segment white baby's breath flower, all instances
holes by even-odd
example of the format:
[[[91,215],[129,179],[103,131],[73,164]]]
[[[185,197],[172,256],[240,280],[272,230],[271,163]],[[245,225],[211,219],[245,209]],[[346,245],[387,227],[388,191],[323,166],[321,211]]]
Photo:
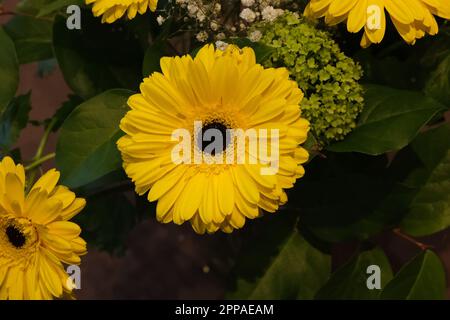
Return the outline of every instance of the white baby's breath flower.
[[[223,41],[220,40],[215,42],[216,48],[222,51],[225,51],[229,44]]]
[[[208,39],[208,34],[204,31],[199,32],[196,36],[196,39],[200,42],[206,42]]]
[[[240,18],[241,18],[247,22],[252,23],[250,22],[254,22],[256,15],[254,11],[249,8],[246,8],[242,10],[240,14]]]
[[[206,17],[205,13],[201,11],[198,11],[196,15],[196,17],[197,21],[201,22],[205,21]]]
[[[261,31],[257,30],[256,30],[252,32],[251,32],[249,36],[248,37],[251,42],[257,42],[261,40],[262,36],[262,35]]]
[[[160,26],[165,22],[165,18],[163,16],[159,15],[156,20],[157,20],[158,25],[160,25]]]
[[[280,9],[275,9],[275,8],[271,6],[266,6],[262,11],[262,18],[264,21],[271,22],[273,21],[280,16],[284,14],[284,10]]]
[[[197,12],[198,12],[199,8],[196,4],[189,3],[191,4],[188,4],[187,8],[189,16],[194,17],[195,17]]]
[[[250,7],[254,5],[255,4],[255,0],[241,0],[242,5],[246,7]]]
[[[210,26],[211,30],[216,31],[218,30],[219,26],[217,22],[213,21],[210,23]]]
[[[225,33],[221,32],[217,34],[216,37],[217,40],[222,40],[226,38],[226,37]]]

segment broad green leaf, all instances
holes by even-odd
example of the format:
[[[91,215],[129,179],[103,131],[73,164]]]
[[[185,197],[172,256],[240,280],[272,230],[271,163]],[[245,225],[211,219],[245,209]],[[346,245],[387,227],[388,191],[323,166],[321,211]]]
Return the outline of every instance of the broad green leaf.
[[[142,79],[141,74],[144,53],[139,41],[126,25],[120,22],[113,24],[102,24],[100,19],[93,17],[91,11],[82,11],[83,28],[79,30],[67,30],[65,17],[56,16],[53,31],[53,38],[55,54],[62,72],[67,83],[74,92],[84,99],[89,98],[109,89],[118,88],[137,90]]]
[[[121,157],[115,143],[122,134],[119,128],[119,122],[128,110],[127,100],[132,92],[117,89],[105,92],[81,104],[71,113],[62,126],[56,150],[56,162],[61,174],[62,183],[72,188],[77,188],[94,181],[122,167]]]
[[[318,299],[334,299],[338,300],[351,299],[375,299],[379,298],[381,291],[393,277],[391,266],[384,252],[379,247],[372,250],[363,252],[353,258],[346,264],[333,273],[327,283],[320,289],[315,298]],[[369,289],[367,282],[372,273],[368,273],[368,267],[374,265],[380,267],[381,285],[381,289]]]
[[[235,285],[228,294],[228,298],[235,299],[312,299],[315,293],[328,278],[330,272],[331,258],[310,245],[299,233],[296,228],[296,217],[285,212],[281,212],[273,217],[266,215],[263,228],[257,236],[246,240],[246,245],[238,261],[235,271]]]
[[[429,95],[442,103],[446,106],[450,108],[450,51],[447,57],[439,64],[437,68],[430,76],[427,82],[425,89],[425,94]]]
[[[160,60],[164,55],[165,53],[164,49],[165,45],[166,44],[162,41],[155,43],[148,48],[145,55],[143,65],[143,76],[146,77],[150,76],[153,72],[161,72],[160,64]]]
[[[160,60],[163,56],[170,55],[168,51],[168,42],[170,41],[168,38],[170,35],[172,28],[174,22],[172,17],[169,17],[163,24],[162,26],[158,26],[157,31],[156,29],[157,34],[155,39],[151,45],[146,49],[146,51],[143,63],[143,76],[147,77],[154,72],[161,72]]]
[[[14,96],[17,90],[19,81],[19,66],[16,52],[14,44],[10,37],[7,34],[1,26],[0,29],[0,112],[5,109],[7,105]]]
[[[436,254],[427,250],[416,257],[401,269],[398,273],[386,286],[382,292],[381,299],[410,300],[439,300],[445,298],[446,284],[446,277],[444,268],[442,262]]]
[[[328,147],[329,150],[337,152],[358,152],[373,155],[377,155],[403,148],[411,142],[422,127],[426,124],[438,113],[445,110],[445,107],[434,99],[427,97],[418,92],[398,90],[376,85],[366,85],[365,107],[360,117],[356,128],[342,141],[334,144]]]
[[[56,121],[52,128],[52,131],[55,132],[62,126],[64,122],[73,110],[84,101],[80,97],[73,95],[69,95],[68,100],[63,103],[61,107],[57,110],[52,118],[52,119],[56,119]]]
[[[32,15],[37,15],[40,9],[46,6],[55,1],[56,0],[21,0],[18,4],[16,8],[17,12],[24,13]]]
[[[363,49],[356,53],[353,58],[358,61],[363,69],[363,77],[362,81],[365,83],[376,84],[398,89],[409,90],[421,90],[423,85],[418,79],[418,73],[422,71],[417,67],[418,63],[417,59],[417,45],[409,50],[408,55],[409,59],[405,60],[405,59],[390,55],[386,57],[379,57],[369,50]]]
[[[371,157],[360,154],[338,154],[328,153],[326,159],[318,157],[307,166],[307,175],[297,182],[295,189],[288,191],[289,201],[287,206],[292,207],[300,212],[300,218],[301,228],[311,233],[321,240],[329,242],[338,242],[350,240],[363,240],[383,231],[387,227],[398,223],[405,208],[405,200],[402,193],[390,194],[395,186],[395,181],[386,169],[387,161],[385,157]]]
[[[49,15],[64,8],[66,8],[71,5],[77,5],[81,7],[85,4],[83,0],[56,0],[46,5],[42,8],[39,10],[38,17],[41,17]]]
[[[231,43],[236,45],[241,48],[245,47],[249,47],[253,49],[255,53],[257,63],[262,63],[266,60],[275,52],[275,48],[258,42],[253,42],[246,38],[233,38],[226,41],[229,43]]]
[[[404,183],[407,187],[411,188],[414,194],[407,213],[401,223],[401,228],[408,233],[415,236],[422,236],[432,234],[445,229],[450,226],[450,123],[428,131],[418,136],[410,146],[421,162],[420,166],[412,171]]]
[[[4,152],[9,150],[17,140],[19,137],[21,130],[27,126],[28,120],[28,116],[31,109],[30,97],[30,93],[12,99],[6,108],[0,116],[0,149]]]
[[[424,86],[423,90],[426,94],[439,101],[447,107],[450,107],[450,46],[448,45],[450,42],[450,28],[442,26],[440,27],[439,34],[433,37],[427,39],[434,39],[427,45],[427,49],[425,53],[418,64],[427,67],[427,72],[425,76],[423,76],[424,82]]]
[[[74,221],[79,224],[82,230],[82,236],[89,244],[101,250],[105,250],[111,253],[120,254],[124,252],[127,237],[132,229],[140,219],[136,210],[124,194],[118,193],[106,193],[102,195],[93,197],[87,199],[87,206],[79,215],[75,216]]]
[[[52,22],[47,20],[40,19],[30,16],[25,16],[17,15],[5,26],[5,30],[10,36],[15,44],[19,61],[22,64],[28,63],[36,61],[49,59],[53,57],[52,38]]]

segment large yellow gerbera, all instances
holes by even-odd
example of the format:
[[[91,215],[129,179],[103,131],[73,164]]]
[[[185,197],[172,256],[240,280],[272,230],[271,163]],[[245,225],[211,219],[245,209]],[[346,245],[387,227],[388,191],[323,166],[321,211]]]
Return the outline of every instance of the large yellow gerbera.
[[[138,14],[145,14],[149,8],[153,12],[155,11],[157,6],[158,0],[86,0],[86,4],[90,4],[94,3],[92,11],[93,11],[95,17],[102,16],[102,22],[112,23],[119,19],[126,13],[129,20],[133,19]]]
[[[11,158],[5,157],[0,163],[0,300],[9,299],[51,299],[55,297],[62,297],[64,293],[70,293],[73,288],[73,283],[65,272],[62,263],[73,265],[80,263],[80,255],[86,254],[86,242],[79,237],[80,229],[77,224],[67,221],[80,212],[85,205],[85,199],[76,198],[74,193],[63,186],[56,186],[60,175],[56,170],[51,170],[41,177],[34,185],[28,194],[24,193],[25,179],[24,169],[22,165],[15,165]]]
[[[357,33],[364,27],[364,34],[361,42],[361,46],[366,47],[373,43],[380,43],[385,35],[386,25],[386,21],[385,10],[389,13],[392,21],[402,38],[409,44],[414,44],[416,40],[422,38],[426,33],[433,35],[438,34],[438,25],[433,14],[446,19],[450,19],[450,0],[311,0],[305,10],[305,15],[315,18],[324,17],[327,24],[334,25],[347,20],[347,28],[349,32]]]
[[[297,179],[304,175],[304,168],[300,165],[308,160],[308,151],[298,146],[306,140],[309,122],[301,117],[299,104],[303,95],[296,82],[290,80],[287,69],[266,69],[256,63],[254,51],[249,48],[240,49],[230,45],[225,51],[217,50],[210,44],[201,49],[194,59],[189,56],[161,59],[162,73],[154,73],[141,84],[141,93],[131,96],[128,103],[131,109],[121,121],[120,127],[126,134],[118,142],[127,175],[134,181],[137,193],[141,195],[149,190],[148,201],[157,201],[157,218],[159,222],[181,224],[189,220],[196,233],[211,233],[220,229],[226,233],[244,226],[246,218],[253,219],[259,217],[263,211],[274,212],[288,200],[284,189],[291,188]],[[279,171],[264,175],[261,170],[274,164],[273,158],[260,157],[247,145],[242,150],[246,161],[230,163],[211,160],[225,158],[240,148],[236,143],[237,139],[223,139],[225,149],[208,151],[204,144],[205,140],[200,134],[214,128],[222,133],[232,129],[268,129],[279,130]],[[179,142],[171,136],[179,128],[184,128],[192,142],[188,157],[197,152],[206,161],[201,163],[187,162],[177,163],[173,161],[172,152]],[[262,143],[257,148],[271,150],[276,143],[267,138],[268,144],[265,148]],[[195,127],[195,121],[203,123],[201,128]],[[258,139],[265,134],[259,132]]]

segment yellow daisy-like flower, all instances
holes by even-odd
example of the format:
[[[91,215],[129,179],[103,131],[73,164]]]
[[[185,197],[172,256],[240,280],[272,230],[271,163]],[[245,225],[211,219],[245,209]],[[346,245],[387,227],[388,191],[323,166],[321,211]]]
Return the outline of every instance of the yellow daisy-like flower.
[[[290,80],[286,68],[266,69],[256,63],[255,54],[251,48],[240,49],[230,45],[225,51],[217,50],[211,45],[205,45],[194,58],[187,56],[161,59],[162,73],[154,73],[141,84],[141,93],[131,96],[128,102],[131,109],[121,121],[120,128],[127,134],[118,140],[118,147],[121,152],[125,171],[135,184],[137,194],[142,195],[148,191],[148,201],[157,201],[157,218],[159,222],[182,224],[188,220],[197,233],[213,233],[220,229],[226,233],[243,227],[245,220],[257,218],[264,212],[274,212],[288,200],[284,189],[292,188],[296,180],[304,175],[302,164],[308,160],[308,151],[298,146],[306,140],[309,127],[309,122],[301,117],[299,104],[303,95],[296,82]],[[260,139],[266,129],[266,144],[258,145],[259,150],[267,151],[271,157],[259,156],[248,143],[244,146],[225,134],[230,130],[240,130],[247,132],[254,129]],[[188,133],[187,140],[191,142],[189,150],[183,155],[190,159],[197,157],[205,161],[177,162],[173,160],[173,153],[180,141],[173,138],[173,133],[181,128]],[[208,150],[204,133],[213,128],[222,134],[224,149]],[[278,171],[274,171],[270,174],[263,174],[264,169],[270,169],[275,162],[279,165]],[[236,160],[238,149],[245,157],[245,161],[223,161],[227,159]],[[278,162],[273,156],[277,150],[279,155]],[[279,140],[272,141],[278,131]]]
[[[56,186],[60,175],[56,170],[51,170],[42,176],[32,187],[28,194],[24,193],[25,181],[25,173],[22,165],[16,165],[11,158],[5,157],[0,163],[0,300],[9,299],[49,299],[62,297],[64,293],[68,294],[73,290],[74,284],[66,273],[62,263],[73,265],[80,263],[80,255],[86,254],[86,242],[78,236],[81,230],[77,224],[68,221],[85,207],[85,199],[77,198],[74,193],[64,186]]]
[[[334,25],[347,20],[347,28],[349,32],[357,33],[364,27],[364,33],[361,42],[361,47],[367,47],[374,43],[380,43],[384,37],[386,28],[386,17],[385,12],[388,12],[392,21],[402,38],[409,44],[414,44],[416,40],[421,38],[427,33],[435,36],[438,32],[438,25],[433,15],[435,15],[446,19],[450,19],[450,0],[311,0],[307,6],[304,13],[307,16],[315,18],[325,17],[325,22],[330,25]]]
[[[86,4],[94,4],[92,10],[95,17],[102,16],[102,22],[112,23],[119,19],[125,15],[126,12],[128,19],[133,19],[138,14],[145,14],[149,8],[153,13],[157,7],[158,0],[86,0]]]

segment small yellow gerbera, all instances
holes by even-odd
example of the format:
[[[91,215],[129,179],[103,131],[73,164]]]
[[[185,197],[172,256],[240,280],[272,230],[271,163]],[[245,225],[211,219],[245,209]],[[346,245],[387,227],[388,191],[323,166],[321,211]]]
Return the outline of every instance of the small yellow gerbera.
[[[64,293],[71,293],[74,284],[66,273],[62,263],[73,265],[80,263],[80,255],[86,254],[86,242],[79,237],[80,229],[78,225],[68,221],[85,207],[85,199],[76,198],[74,193],[64,186],[56,186],[60,175],[56,170],[51,170],[42,176],[34,185],[28,194],[24,193],[25,179],[24,169],[22,165],[16,165],[11,158],[5,157],[0,163],[0,300],[9,299],[13,300],[22,299],[49,299],[62,297]]]
[[[438,34],[438,25],[433,15],[435,15],[446,19],[450,19],[450,0],[311,0],[305,10],[305,15],[311,17],[316,18],[325,17],[325,22],[330,25],[334,25],[347,20],[347,28],[349,32],[357,33],[364,27],[364,33],[361,43],[361,47],[367,47],[374,43],[380,43],[384,37],[386,28],[386,21],[385,10],[389,13],[392,21],[402,38],[409,44],[414,44],[416,40],[422,38],[426,33],[433,35]]]
[[[145,14],[149,8],[153,13],[157,7],[158,0],[86,0],[86,4],[90,4],[94,3],[92,11],[93,11],[95,17],[102,16],[102,22],[112,23],[119,19],[126,13],[129,20],[133,19],[138,14]]]
[[[290,80],[286,68],[266,69],[256,63],[255,54],[251,48],[240,49],[230,45],[225,51],[217,50],[210,44],[202,48],[194,59],[190,56],[162,58],[161,63],[162,73],[154,73],[141,84],[141,93],[131,96],[128,102],[131,109],[121,121],[120,127],[127,134],[118,141],[118,147],[121,152],[125,171],[135,184],[137,193],[142,195],[148,191],[148,201],[157,201],[157,218],[159,222],[181,224],[189,220],[196,233],[213,233],[220,229],[227,233],[244,226],[246,218],[253,219],[259,217],[264,212],[274,212],[288,200],[284,189],[291,188],[297,179],[303,176],[304,170],[301,164],[308,160],[308,152],[299,146],[305,141],[309,127],[309,122],[301,117],[299,104],[303,95],[296,82]],[[262,157],[247,144],[243,146],[226,134],[234,130],[253,132],[260,138],[270,129],[271,138],[279,133],[278,145],[273,139],[262,140],[269,143],[258,145],[259,151],[272,155],[279,151],[279,162],[273,157]],[[179,141],[172,136],[180,129],[187,133],[187,142],[192,142],[185,155],[188,161],[176,162],[172,155]],[[220,133],[223,140],[222,149],[207,150],[205,134],[210,128]],[[238,149],[244,154],[243,161],[233,161]],[[200,161],[188,162],[191,155],[197,155]],[[269,171],[275,161],[279,166],[278,171]]]

